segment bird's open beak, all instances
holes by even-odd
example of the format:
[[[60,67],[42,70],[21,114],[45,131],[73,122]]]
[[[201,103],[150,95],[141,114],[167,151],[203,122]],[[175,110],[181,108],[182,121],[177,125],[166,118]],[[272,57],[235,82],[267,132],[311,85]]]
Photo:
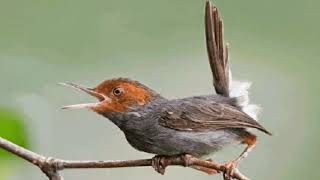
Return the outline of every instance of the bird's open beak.
[[[78,85],[71,83],[67,82],[65,83],[57,83],[60,85],[71,87],[86,93],[97,98],[99,101],[100,102],[92,103],[88,103],[78,104],[70,105],[62,107],[62,109],[77,109],[88,108],[90,109],[96,107],[102,103],[105,102],[110,102],[111,100],[111,99],[103,94],[95,92],[94,89],[89,88]]]

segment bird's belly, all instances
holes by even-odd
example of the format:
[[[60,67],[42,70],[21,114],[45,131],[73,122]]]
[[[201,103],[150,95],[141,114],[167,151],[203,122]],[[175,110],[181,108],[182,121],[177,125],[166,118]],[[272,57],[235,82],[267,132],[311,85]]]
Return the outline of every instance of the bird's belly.
[[[231,130],[220,130],[205,132],[193,132],[185,131],[167,130],[164,132],[160,131],[152,131],[152,133],[126,133],[126,138],[131,145],[138,150],[150,153],[162,155],[174,155],[178,154],[187,153],[196,156],[202,156],[210,154],[222,148],[227,145],[240,142],[241,138],[238,133]],[[148,136],[144,135],[148,134]]]

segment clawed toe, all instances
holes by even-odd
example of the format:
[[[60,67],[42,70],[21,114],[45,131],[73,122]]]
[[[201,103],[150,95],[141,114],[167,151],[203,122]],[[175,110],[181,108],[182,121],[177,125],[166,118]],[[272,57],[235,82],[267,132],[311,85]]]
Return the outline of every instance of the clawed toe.
[[[152,166],[155,170],[157,172],[163,175],[165,172],[165,170],[168,165],[169,162],[170,164],[170,156],[158,155],[157,155],[152,158]],[[222,164],[221,166],[223,167],[223,174],[224,180],[231,180],[234,174],[237,170],[237,167],[239,163],[237,160],[233,160]],[[189,157],[190,159],[189,155],[179,155],[180,159],[181,157],[185,162],[185,166],[188,167],[188,166],[192,168],[206,173],[210,175],[216,174],[220,172],[215,169],[202,166],[193,165],[189,166],[188,159]],[[205,161],[212,162],[211,158]],[[172,156],[171,158],[174,157],[176,156]]]
[[[191,156],[187,154],[180,154],[178,155],[169,156],[161,155],[157,155],[152,158],[152,167],[159,173],[163,175],[165,172],[166,167],[172,162],[172,160],[177,158],[181,159],[184,163],[183,165],[186,167],[190,166],[189,165],[189,159],[193,156]],[[214,172],[212,171],[210,174],[211,174]],[[209,173],[209,170],[208,171]]]
[[[164,163],[164,159],[166,158],[165,156],[157,155],[153,157],[152,160],[152,166],[155,170],[156,171],[161,174],[163,175],[165,173],[165,169],[167,165]]]
[[[222,166],[225,168],[225,172],[223,174],[225,180],[231,180],[234,173],[237,168],[237,167],[239,163],[238,161],[231,161],[226,163],[225,162]]]

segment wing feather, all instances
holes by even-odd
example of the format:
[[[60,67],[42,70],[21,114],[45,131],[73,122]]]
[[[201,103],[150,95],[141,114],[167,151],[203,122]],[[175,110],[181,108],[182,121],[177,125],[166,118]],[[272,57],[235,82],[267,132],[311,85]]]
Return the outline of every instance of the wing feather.
[[[225,104],[217,103],[203,104],[205,105],[189,103],[185,103],[175,107],[172,107],[168,110],[161,112],[161,117],[159,120],[159,124],[165,127],[178,130],[187,131],[193,130],[194,131],[209,131],[230,128],[254,128],[271,135],[271,133],[269,132],[256,121],[246,114],[235,107]]]

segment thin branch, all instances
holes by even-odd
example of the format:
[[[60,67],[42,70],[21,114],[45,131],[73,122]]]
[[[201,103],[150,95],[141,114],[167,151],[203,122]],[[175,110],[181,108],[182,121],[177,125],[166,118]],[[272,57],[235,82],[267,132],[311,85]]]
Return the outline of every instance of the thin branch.
[[[46,157],[33,152],[15,144],[5,139],[0,137],[0,147],[11,153],[16,155],[37,166],[45,173],[50,180],[63,180],[62,176],[60,176],[59,172],[59,168],[53,160],[54,159],[46,158]]]
[[[76,161],[57,159],[52,158],[43,156],[26,149],[11,142],[5,139],[0,137],[0,147],[20,157],[37,166],[48,176],[49,180],[63,180],[63,177],[58,172],[67,169],[92,168],[110,168],[133,167],[152,166],[153,159],[126,160],[120,161],[121,160],[111,161]],[[209,168],[216,170],[220,173],[224,173],[228,170],[222,165],[214,162],[201,160],[197,158],[190,156],[187,155],[183,156],[169,156],[162,159],[162,166],[166,167],[167,166],[182,166],[186,167],[191,166],[197,166]],[[232,176],[232,178],[239,180],[248,180],[248,178],[243,175],[236,169]]]

